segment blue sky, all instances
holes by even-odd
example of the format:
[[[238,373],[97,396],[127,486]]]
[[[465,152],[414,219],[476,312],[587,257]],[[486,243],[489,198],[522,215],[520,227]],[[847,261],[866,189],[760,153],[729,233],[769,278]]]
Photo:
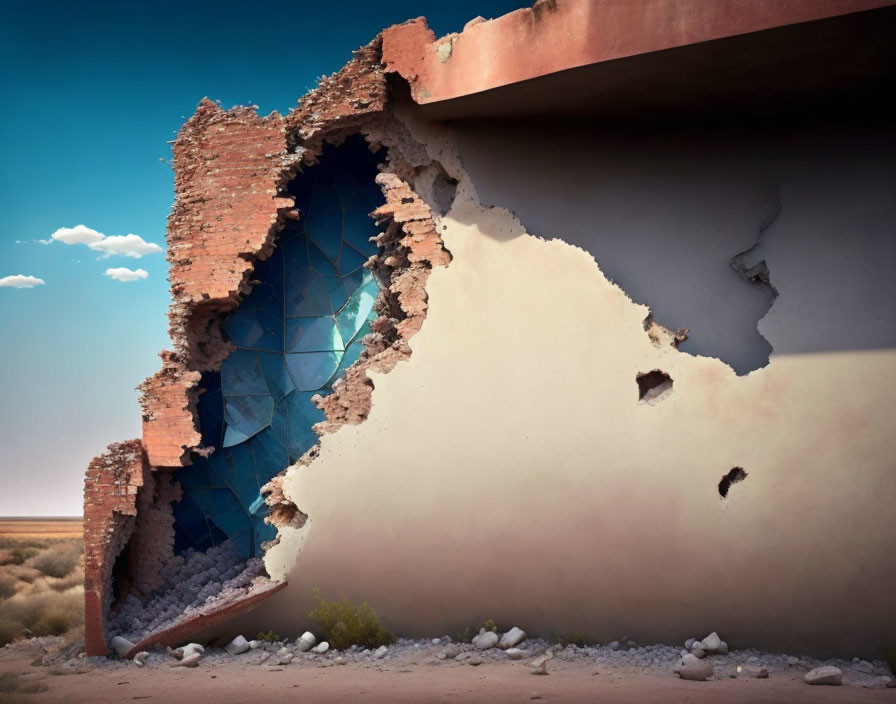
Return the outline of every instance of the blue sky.
[[[108,443],[140,435],[140,413],[134,386],[159,368],[158,350],[167,346],[167,270],[164,254],[143,243],[164,247],[165,222],[174,196],[169,142],[204,95],[225,105],[257,104],[261,113],[288,111],[321,74],[334,72],[385,26],[424,14],[437,35],[459,30],[473,16],[495,17],[531,3],[521,0],[486,0],[358,2],[202,2],[155,0],[143,2],[6,2],[0,23],[0,84],[4,105],[0,115],[2,217],[0,236],[0,515],[80,515],[84,468]],[[23,288],[19,275],[41,279],[44,283]]]

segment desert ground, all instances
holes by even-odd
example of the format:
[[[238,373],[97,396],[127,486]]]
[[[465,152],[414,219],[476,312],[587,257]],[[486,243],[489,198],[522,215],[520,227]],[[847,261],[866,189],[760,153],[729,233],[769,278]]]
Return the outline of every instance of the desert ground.
[[[623,702],[633,704],[657,704],[664,702],[769,704],[791,702],[832,702],[851,703],[896,702],[896,690],[849,686],[833,687],[805,685],[802,670],[774,674],[768,679],[722,677],[714,681],[696,682],[680,680],[673,673],[659,674],[620,664],[616,666],[596,665],[592,658],[577,658],[565,661],[556,658],[547,676],[533,676],[529,663],[487,660],[474,668],[464,661],[439,661],[434,647],[380,661],[335,665],[332,659],[299,660],[281,668],[259,665],[252,657],[219,655],[203,659],[198,668],[171,667],[172,659],[164,653],[155,653],[144,668],[117,660],[103,663],[84,658],[78,666],[42,667],[29,664],[43,655],[43,645],[37,641],[0,651],[0,677],[14,672],[19,690],[39,690],[32,694],[10,694],[0,702],[20,704],[43,702],[63,703],[128,702],[144,699],[154,702],[191,702],[205,704],[223,702],[388,702],[398,704],[424,702],[479,702],[493,704],[536,701],[551,702]]]
[[[114,658],[87,658],[81,653],[83,576],[80,520],[0,519],[0,647],[0,704],[127,702],[145,699],[160,703],[189,701],[198,704],[226,702],[416,702],[619,702],[646,704],[665,702],[783,703],[788,702],[896,702],[896,689],[886,688],[884,676],[862,673],[847,661],[836,661],[844,671],[844,686],[807,686],[804,674],[820,662],[808,658],[789,664],[785,655],[747,651],[712,656],[716,674],[706,682],[683,681],[672,671],[681,645],[638,647],[617,651],[607,646],[563,645],[528,638],[520,647],[529,649],[526,658],[512,661],[502,650],[477,651],[468,643],[451,643],[447,637],[418,640],[401,639],[382,653],[355,648],[324,653],[296,652],[296,642],[259,643],[250,651],[235,656],[209,646],[196,668],[179,667],[179,661],[160,648],[149,654],[144,667]],[[769,678],[737,676],[737,665],[750,661],[768,669]],[[533,660],[548,649],[553,653],[545,676],[534,676]],[[276,655],[285,649],[293,652],[283,665]],[[873,664],[882,673],[883,662]]]

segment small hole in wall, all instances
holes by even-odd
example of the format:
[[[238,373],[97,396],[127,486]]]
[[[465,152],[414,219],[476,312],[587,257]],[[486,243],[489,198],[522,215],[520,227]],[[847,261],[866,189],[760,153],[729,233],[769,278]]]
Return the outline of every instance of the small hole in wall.
[[[651,405],[671,393],[673,385],[673,381],[669,375],[659,370],[654,370],[644,373],[637,373],[636,379],[640,401]]]
[[[723,477],[719,483],[718,488],[719,493],[722,498],[726,498],[731,486],[736,483],[743,481],[748,476],[742,467],[734,467],[725,475]]]

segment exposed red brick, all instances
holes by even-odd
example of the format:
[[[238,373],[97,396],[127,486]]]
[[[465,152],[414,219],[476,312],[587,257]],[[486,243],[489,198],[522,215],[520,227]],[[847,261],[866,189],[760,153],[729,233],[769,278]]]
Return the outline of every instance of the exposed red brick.
[[[140,439],[110,445],[105,452],[92,460],[87,470],[84,493],[85,628],[85,647],[88,655],[103,655],[107,653],[104,631],[104,620],[111,602],[111,577],[115,560],[130,538],[135,523],[137,496],[149,469]]]
[[[172,300],[169,317],[174,352],[162,351],[163,369],[141,385],[143,412],[143,439],[153,466],[178,466],[189,463],[189,450],[196,448],[201,440],[195,424],[197,369],[217,368],[231,348],[221,338],[219,325],[224,313],[235,308],[250,288],[249,276],[256,259],[265,259],[273,249],[273,237],[295,205],[292,198],[278,196],[295,159],[287,153],[285,122],[277,112],[260,118],[252,107],[238,107],[227,111],[205,98],[174,141],[175,203],[168,221],[167,241]]]

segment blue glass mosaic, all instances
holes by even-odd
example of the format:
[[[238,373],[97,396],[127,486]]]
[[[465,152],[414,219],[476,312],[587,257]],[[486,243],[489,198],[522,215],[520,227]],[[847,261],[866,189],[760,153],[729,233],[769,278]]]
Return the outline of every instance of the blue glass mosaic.
[[[288,220],[269,259],[258,263],[251,278],[259,283],[224,323],[225,336],[237,347],[225,360],[219,372],[203,373],[198,412],[203,445],[217,448],[207,459],[194,454],[191,466],[177,470],[185,497],[174,505],[177,552],[191,547],[202,551],[229,538],[244,558],[261,555],[260,543],[275,538],[276,529],[263,523],[268,511],[259,489],[313,446],[318,439],[311,427],[325,417],[309,399],[316,393],[326,394],[363,351],[361,338],[369,332],[379,284],[363,264],[377,249],[370,240],[378,231],[368,214],[385,201],[374,180],[382,155],[371,154],[362,137],[356,135],[337,148],[326,145],[319,163],[298,176],[289,188],[302,215],[298,221]]]

